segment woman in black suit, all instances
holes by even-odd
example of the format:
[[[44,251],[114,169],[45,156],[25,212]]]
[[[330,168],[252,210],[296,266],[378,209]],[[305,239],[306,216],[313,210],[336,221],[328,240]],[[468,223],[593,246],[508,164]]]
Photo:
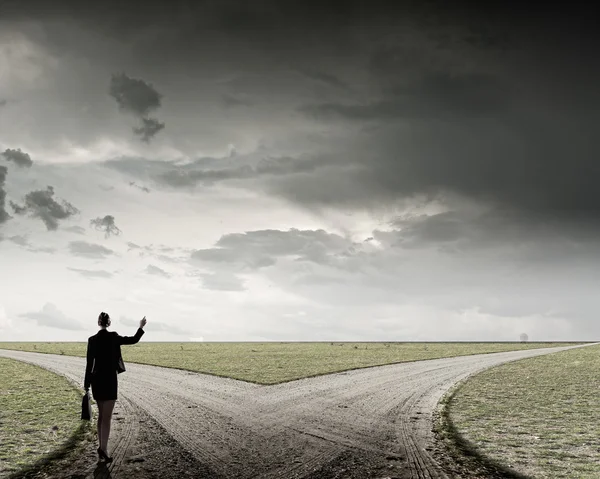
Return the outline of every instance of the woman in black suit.
[[[122,336],[115,332],[110,332],[106,329],[111,325],[109,314],[101,312],[98,319],[98,324],[101,328],[96,335],[92,336],[88,339],[87,356],[87,362],[84,383],[84,387],[87,393],[91,384],[93,396],[97,403],[99,413],[97,426],[99,445],[98,451],[99,458],[111,463],[112,459],[107,453],[107,447],[113,410],[117,396],[118,383],[117,374],[126,370],[122,359],[120,346],[124,344],[137,344],[144,333],[143,328],[147,322],[145,317],[140,321],[140,325],[135,335],[130,337]]]

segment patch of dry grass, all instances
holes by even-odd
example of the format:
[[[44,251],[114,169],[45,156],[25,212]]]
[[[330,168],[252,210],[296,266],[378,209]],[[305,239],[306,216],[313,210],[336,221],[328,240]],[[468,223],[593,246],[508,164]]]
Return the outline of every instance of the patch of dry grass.
[[[16,477],[17,472],[36,467],[58,456],[78,442],[88,425],[81,422],[80,416],[81,406],[81,393],[65,378],[34,365],[0,357],[0,477]]]
[[[590,346],[513,362],[487,370],[472,377],[462,384],[447,398],[446,407],[447,422],[444,435],[454,441],[454,452],[465,453],[475,456],[490,473],[487,477],[515,477],[596,479],[600,477],[600,346]]]

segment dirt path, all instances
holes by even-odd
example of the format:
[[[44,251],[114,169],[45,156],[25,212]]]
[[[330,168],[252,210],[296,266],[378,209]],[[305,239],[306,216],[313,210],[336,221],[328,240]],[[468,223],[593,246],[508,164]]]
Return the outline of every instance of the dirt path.
[[[273,386],[264,386],[178,370],[128,363],[128,371],[120,376],[120,397],[118,403],[124,421],[110,438],[109,450],[114,451],[113,478],[134,477],[124,472],[132,457],[139,456],[139,450],[132,449],[140,432],[139,417],[142,413],[153,420],[142,425],[142,429],[156,423],[176,441],[169,454],[188,455],[196,462],[186,462],[185,468],[196,468],[191,477],[316,479],[339,478],[403,478],[434,479],[447,477],[430,454],[435,445],[432,429],[432,413],[441,396],[456,382],[476,372],[504,362],[573,348],[560,347],[423,361],[363,369],[300,380]],[[1,356],[28,361],[64,375],[80,385],[83,381],[84,358],[0,350]],[[146,440],[144,450],[153,451],[158,440],[151,437]],[[184,452],[174,452],[180,446]]]

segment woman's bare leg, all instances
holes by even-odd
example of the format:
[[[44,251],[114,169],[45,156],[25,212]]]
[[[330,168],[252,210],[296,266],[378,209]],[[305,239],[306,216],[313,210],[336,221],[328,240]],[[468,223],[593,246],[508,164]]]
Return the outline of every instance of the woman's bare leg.
[[[101,449],[108,454],[107,446],[110,433],[112,415],[115,403],[115,400],[104,400],[102,406],[103,410],[102,417],[102,422],[101,431],[102,433],[100,445]]]
[[[98,437],[99,447],[101,447],[102,441],[103,427],[102,429],[103,421],[103,404],[105,401],[98,400],[100,401],[97,401],[98,410],[97,431]]]

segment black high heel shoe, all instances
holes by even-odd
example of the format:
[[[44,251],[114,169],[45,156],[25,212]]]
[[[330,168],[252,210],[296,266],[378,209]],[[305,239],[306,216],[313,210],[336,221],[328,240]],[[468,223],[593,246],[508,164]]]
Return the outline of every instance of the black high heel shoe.
[[[104,451],[100,448],[97,449],[97,450],[99,457],[99,459],[104,459],[107,463],[111,463],[113,460],[113,458],[108,456],[105,451]]]

